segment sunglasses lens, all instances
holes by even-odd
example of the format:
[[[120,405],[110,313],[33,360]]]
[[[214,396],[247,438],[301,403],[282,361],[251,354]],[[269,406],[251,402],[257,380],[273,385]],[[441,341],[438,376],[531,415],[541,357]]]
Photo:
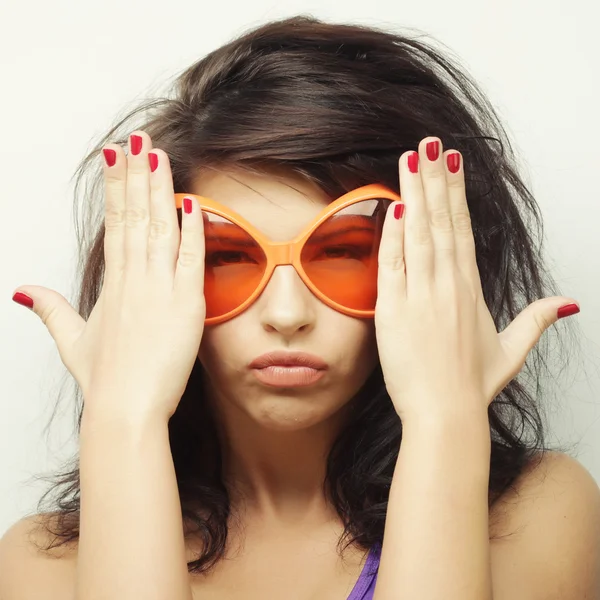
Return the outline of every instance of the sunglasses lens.
[[[317,228],[306,242],[301,253],[301,262],[306,274],[318,290],[331,300],[346,308],[356,310],[374,310],[377,296],[377,277],[378,253],[385,214],[391,200],[374,198],[355,203],[333,214]]]
[[[267,261],[264,253],[258,244],[245,230],[219,215],[203,210],[205,239],[205,276],[204,291],[206,303],[206,318],[219,317],[239,307],[255,291],[263,276]]]

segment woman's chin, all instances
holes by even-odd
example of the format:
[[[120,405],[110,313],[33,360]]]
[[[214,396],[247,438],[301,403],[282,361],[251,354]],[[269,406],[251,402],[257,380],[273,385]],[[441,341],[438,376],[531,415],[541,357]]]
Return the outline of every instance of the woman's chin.
[[[312,427],[326,420],[336,411],[336,407],[332,406],[328,409],[322,404],[315,404],[315,399],[311,401],[305,398],[279,396],[275,398],[262,398],[259,404],[252,406],[246,406],[246,410],[251,418],[263,428],[275,431],[294,431]]]

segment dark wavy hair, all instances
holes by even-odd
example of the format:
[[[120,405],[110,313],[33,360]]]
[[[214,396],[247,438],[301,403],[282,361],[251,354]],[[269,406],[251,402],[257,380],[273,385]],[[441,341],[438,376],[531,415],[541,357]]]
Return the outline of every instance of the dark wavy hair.
[[[84,185],[84,218],[80,227],[75,202],[75,215],[79,252],[78,312],[87,320],[102,288],[104,225],[101,150],[106,143],[127,144],[129,133],[142,128],[170,158],[175,192],[189,192],[198,169],[234,166],[258,172],[268,167],[282,167],[317,184],[333,198],[362,185],[379,182],[399,193],[398,159],[403,152],[416,149],[424,136],[439,136],[445,149],[458,149],[463,155],[467,194],[484,296],[499,331],[505,328],[526,305],[545,296],[562,295],[542,260],[543,224],[536,201],[519,175],[511,145],[494,109],[464,69],[417,36],[352,24],[333,24],[305,15],[265,23],[242,34],[178,74],[166,95],[148,100],[117,122],[77,167],[75,193],[76,200],[85,175],[91,175],[92,185]],[[391,480],[402,439],[402,425],[387,394],[379,365],[351,403],[349,422],[330,450],[323,490],[346,527],[339,541],[367,548],[382,543]],[[215,423],[202,394],[203,367],[197,360],[181,401],[168,426],[186,532],[199,535],[204,545],[198,559],[188,563],[190,572],[206,572],[224,555],[231,501],[221,474],[221,454],[215,431]],[[552,337],[549,330],[530,354],[521,373],[488,406],[492,440],[489,508],[510,488],[524,469],[549,451],[544,435],[545,419],[539,402],[550,339],[564,342],[565,333]],[[37,504],[41,513],[48,502],[55,524],[46,526],[53,537],[46,550],[78,539],[80,498],[78,455],[57,473],[42,478],[53,482]],[[76,385],[77,431],[81,423],[83,399]],[[550,329],[568,328],[566,320]]]

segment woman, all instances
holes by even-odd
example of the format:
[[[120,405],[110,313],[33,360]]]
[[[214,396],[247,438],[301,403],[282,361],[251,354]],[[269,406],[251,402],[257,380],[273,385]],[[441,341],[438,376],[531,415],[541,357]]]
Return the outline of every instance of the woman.
[[[297,17],[263,25],[208,55],[179,76],[172,97],[149,103],[147,119],[134,128],[131,115],[110,131],[83,163],[80,176],[95,167],[103,181],[105,211],[85,258],[78,313],[59,293],[36,286],[22,286],[15,297],[42,318],[81,391],[80,453],[71,470],[56,478],[57,504],[13,525],[0,544],[0,598],[113,598],[342,600],[591,598],[600,595],[600,492],[578,461],[546,448],[537,400],[518,377],[528,357],[539,351],[545,329],[580,309],[574,298],[555,294],[525,217],[539,218],[535,201],[517,174],[503,130],[492,108],[466,75],[425,43],[376,29]],[[528,365],[540,383],[540,364]]]

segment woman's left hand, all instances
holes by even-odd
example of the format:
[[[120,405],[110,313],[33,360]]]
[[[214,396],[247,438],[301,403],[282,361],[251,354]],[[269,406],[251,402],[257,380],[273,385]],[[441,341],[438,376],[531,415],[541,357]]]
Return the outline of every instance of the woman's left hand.
[[[556,310],[575,301],[564,297],[551,297],[537,300],[523,310],[507,328],[498,333],[483,296],[466,197],[462,156],[454,150],[443,152],[440,138],[428,137],[421,141],[418,153],[406,152],[399,159],[400,188],[406,214],[400,219],[393,218],[397,203],[391,205],[386,216],[379,252],[378,295],[375,311],[375,322],[378,350],[387,389],[400,417],[487,409],[488,405],[521,370],[529,353],[537,343],[545,330],[559,318]],[[460,162],[457,173],[450,172],[448,164],[456,153]],[[408,165],[411,155],[418,158],[418,172],[412,174]]]

